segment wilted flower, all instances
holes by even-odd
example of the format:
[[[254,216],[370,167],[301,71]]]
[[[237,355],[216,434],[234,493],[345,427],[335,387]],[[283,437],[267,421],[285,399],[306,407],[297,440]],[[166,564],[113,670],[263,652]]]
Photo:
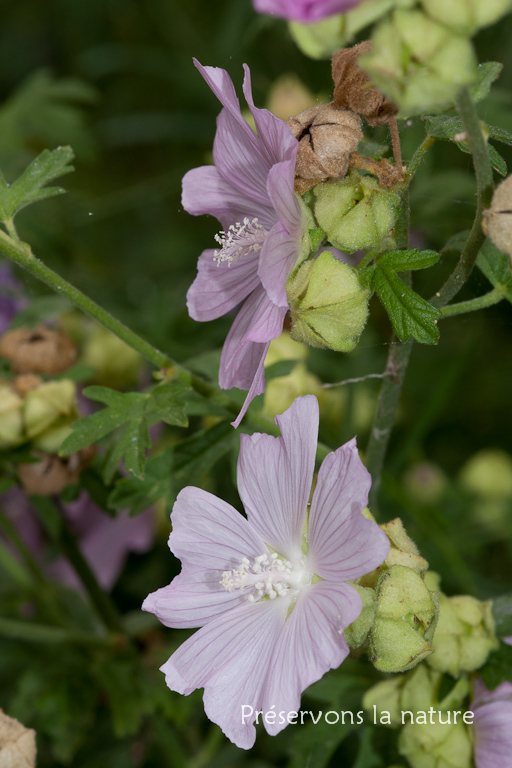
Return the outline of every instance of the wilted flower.
[[[389,549],[388,539],[376,524],[363,516],[371,477],[360,461],[354,439],[326,457],[320,469],[308,516],[307,512],[314,469],[318,423],[318,402],[314,396],[299,397],[276,421],[283,435],[277,438],[264,434],[242,435],[238,469],[238,488],[248,519],[226,503],[199,488],[186,487],[179,495],[172,513],[171,551],[182,561],[182,571],[171,584],[148,596],[143,605],[169,627],[201,627],[162,667],[168,687],[186,695],[203,686],[205,712],[238,747],[249,748],[254,744],[256,711],[286,713],[299,710],[301,692],[331,668],[337,668],[349,653],[343,632],[360,614],[363,600],[348,582],[371,570],[385,559]],[[276,717],[263,718],[267,731],[274,736],[287,724]]]
[[[355,6],[359,4],[362,0],[253,0],[254,7],[257,12],[263,13],[301,22],[312,22],[336,14],[344,13]]]
[[[474,714],[475,763],[477,768],[505,768],[512,765],[512,682],[506,681],[502,683],[492,692],[488,690],[481,679],[477,679],[475,685],[474,698],[471,708]]]
[[[295,162],[298,144],[287,125],[266,110],[255,108],[252,98],[249,69],[245,67],[244,93],[256,125],[257,135],[242,116],[233,84],[226,71],[219,68],[203,67],[196,61],[196,66],[224,107],[219,116],[213,150],[214,166],[203,166],[188,172],[183,179],[183,206],[192,215],[209,214],[219,219],[224,230],[217,238],[220,249],[203,251],[198,263],[198,274],[187,295],[188,311],[195,320],[208,321],[226,314],[244,301],[225,342],[220,363],[219,382],[224,390],[234,387],[249,390],[244,406],[234,425],[237,426],[254,396],[264,391],[264,361],[270,341],[280,335],[287,308],[286,282],[294,266],[309,250],[305,208],[294,192]]]

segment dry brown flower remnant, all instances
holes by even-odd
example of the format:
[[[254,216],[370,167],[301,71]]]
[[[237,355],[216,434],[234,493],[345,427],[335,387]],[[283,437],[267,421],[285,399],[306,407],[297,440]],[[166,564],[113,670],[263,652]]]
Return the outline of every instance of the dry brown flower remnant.
[[[27,495],[53,495],[59,493],[68,486],[79,482],[80,472],[89,465],[96,453],[97,447],[93,445],[62,459],[55,455],[37,452],[33,454],[40,457],[39,461],[27,464],[20,464],[17,468],[18,477]]]
[[[343,178],[350,167],[367,170],[378,178],[381,187],[389,188],[404,180],[398,132],[396,121],[397,106],[371,85],[368,75],[359,67],[358,58],[371,50],[371,42],[367,41],[353,47],[337,51],[332,58],[332,74],[334,82],[334,97],[331,103],[312,107],[289,119],[288,123],[299,142],[297,157],[295,188],[300,195],[321,181]],[[363,137],[359,115],[363,116],[371,126],[389,123],[395,160],[394,167],[386,158],[378,162],[360,155],[356,151],[359,142]]]
[[[0,355],[10,362],[13,371],[20,374],[33,373],[55,374],[67,370],[74,364],[77,354],[76,347],[68,336],[62,330],[51,330],[42,325],[38,325],[34,328],[23,327],[5,333],[0,340]]]
[[[8,716],[0,708],[0,768],[35,768],[36,762],[36,748],[35,731],[27,728],[18,721]]]
[[[482,226],[485,234],[489,237],[499,250],[506,254],[512,259],[512,175],[499,184],[493,196],[490,208],[484,211],[483,215]]]

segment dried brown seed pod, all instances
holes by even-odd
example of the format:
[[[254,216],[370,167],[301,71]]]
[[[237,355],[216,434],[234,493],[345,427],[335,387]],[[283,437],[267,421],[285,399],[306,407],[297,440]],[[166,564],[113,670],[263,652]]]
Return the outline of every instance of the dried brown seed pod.
[[[44,383],[42,378],[32,373],[17,375],[11,382],[11,385],[14,390],[20,397],[24,397],[29,391],[36,389]]]
[[[371,48],[371,41],[366,41],[351,48],[340,49],[332,56],[332,75],[334,82],[334,88],[333,101],[337,106],[346,108],[363,115],[371,126],[380,125],[385,123],[398,112],[398,107],[392,102],[385,98],[379,90],[371,85],[368,75],[359,67],[358,60],[360,56],[369,52]]]
[[[493,196],[491,207],[483,213],[482,227],[485,233],[500,250],[512,258],[512,174],[498,186]]]
[[[8,716],[0,709],[0,768],[35,768],[36,762],[36,735],[34,730],[26,728],[18,721]]]
[[[347,172],[351,156],[362,137],[360,119],[355,113],[345,109],[341,109],[332,104],[324,104],[311,108],[288,120],[288,124],[299,143],[295,173],[298,178],[309,180],[319,180],[329,178],[343,178]]]
[[[60,492],[67,486],[78,482],[80,473],[92,460],[96,452],[96,446],[92,445],[64,459],[62,459],[55,455],[36,452],[33,453],[41,457],[38,462],[18,465],[17,470],[19,478],[27,495],[52,495]]]
[[[77,353],[75,346],[69,337],[61,330],[52,330],[40,325],[35,328],[21,328],[5,333],[0,340],[0,355],[9,361],[13,370],[18,373],[40,373],[53,374],[65,371],[75,363]]]

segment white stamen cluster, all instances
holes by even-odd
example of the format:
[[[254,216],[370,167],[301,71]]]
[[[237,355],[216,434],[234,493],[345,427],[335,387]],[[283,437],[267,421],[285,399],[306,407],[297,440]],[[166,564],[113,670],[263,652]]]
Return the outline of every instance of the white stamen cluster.
[[[227,232],[222,231],[214,236],[216,241],[222,248],[219,250],[215,250],[213,260],[217,262],[217,266],[220,266],[221,262],[228,262],[228,267],[233,263],[237,262],[241,257],[247,257],[252,253],[256,253],[260,251],[268,231],[259,223],[257,218],[250,219],[246,216],[242,223],[238,222],[229,226]]]
[[[253,592],[248,595],[248,600],[253,603],[265,596],[272,600],[279,596],[283,597],[287,594],[290,587],[290,578],[292,574],[292,564],[287,560],[281,560],[276,553],[270,555],[264,554],[255,557],[252,565],[248,557],[243,557],[241,564],[237,569],[223,572],[220,583],[229,593],[235,589],[243,590],[247,586],[253,586]]]

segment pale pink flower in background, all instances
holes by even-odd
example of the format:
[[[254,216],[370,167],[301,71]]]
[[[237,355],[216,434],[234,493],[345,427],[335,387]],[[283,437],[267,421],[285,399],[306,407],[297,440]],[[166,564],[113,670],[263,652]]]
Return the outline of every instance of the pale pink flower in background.
[[[63,506],[64,513],[68,524],[77,541],[82,552],[103,589],[110,590],[117,580],[130,552],[143,553],[151,548],[155,536],[155,514],[151,509],[136,516],[130,516],[127,511],[118,512],[116,517],[111,517],[99,509],[84,490],[76,500]],[[62,556],[48,562],[46,538],[30,500],[20,488],[14,488],[3,495],[0,500],[1,508],[15,525],[22,539],[33,555],[47,570],[49,576],[71,587],[81,589],[81,583],[74,570]]]
[[[352,8],[360,4],[362,0],[253,0],[254,7],[257,12],[276,16],[291,20],[307,23],[317,21],[332,15],[345,13]]]
[[[492,692],[487,689],[482,680],[478,678],[475,683],[474,698],[470,709],[474,712],[475,762],[476,768],[512,768],[512,682],[504,681]]]
[[[171,689],[187,695],[197,688],[204,688],[205,714],[238,746],[248,749],[255,743],[254,713],[242,722],[242,705],[263,711],[290,712],[299,710],[301,693],[330,669],[339,667],[349,652],[342,632],[361,614],[362,598],[348,582],[373,570],[386,559],[390,542],[378,526],[360,513],[367,504],[370,476],[360,460],[354,439],[326,457],[322,463],[305,525],[314,472],[319,415],[317,398],[310,395],[298,398],[276,421],[282,433],[279,439],[266,434],[241,435],[238,469],[238,488],[247,519],[227,503],[202,490],[187,486],[178,496],[171,515],[172,529],[168,545],[182,563],[182,571],[169,585],[147,596],[142,608],[155,614],[166,626],[180,628],[200,627],[161,668]],[[264,723],[272,736],[286,726],[276,720],[275,724]]]
[[[265,390],[264,361],[271,340],[280,335],[288,307],[286,282],[300,255],[305,226],[303,213],[294,191],[295,160],[298,144],[287,124],[266,110],[254,107],[249,70],[246,65],[243,90],[257,129],[257,134],[242,116],[233,84],[227,72],[221,68],[203,67],[195,60],[196,66],[223,106],[218,118],[213,150],[214,166],[203,166],[192,170],[184,176],[182,201],[184,209],[193,215],[210,214],[221,222],[223,230],[217,238],[220,248],[204,250],[199,259],[198,274],[187,295],[187,304],[190,316],[197,321],[209,321],[230,312],[243,302],[224,344],[219,371],[219,384],[224,389],[238,388],[248,390],[246,401],[234,425],[238,426],[252,399]]]

